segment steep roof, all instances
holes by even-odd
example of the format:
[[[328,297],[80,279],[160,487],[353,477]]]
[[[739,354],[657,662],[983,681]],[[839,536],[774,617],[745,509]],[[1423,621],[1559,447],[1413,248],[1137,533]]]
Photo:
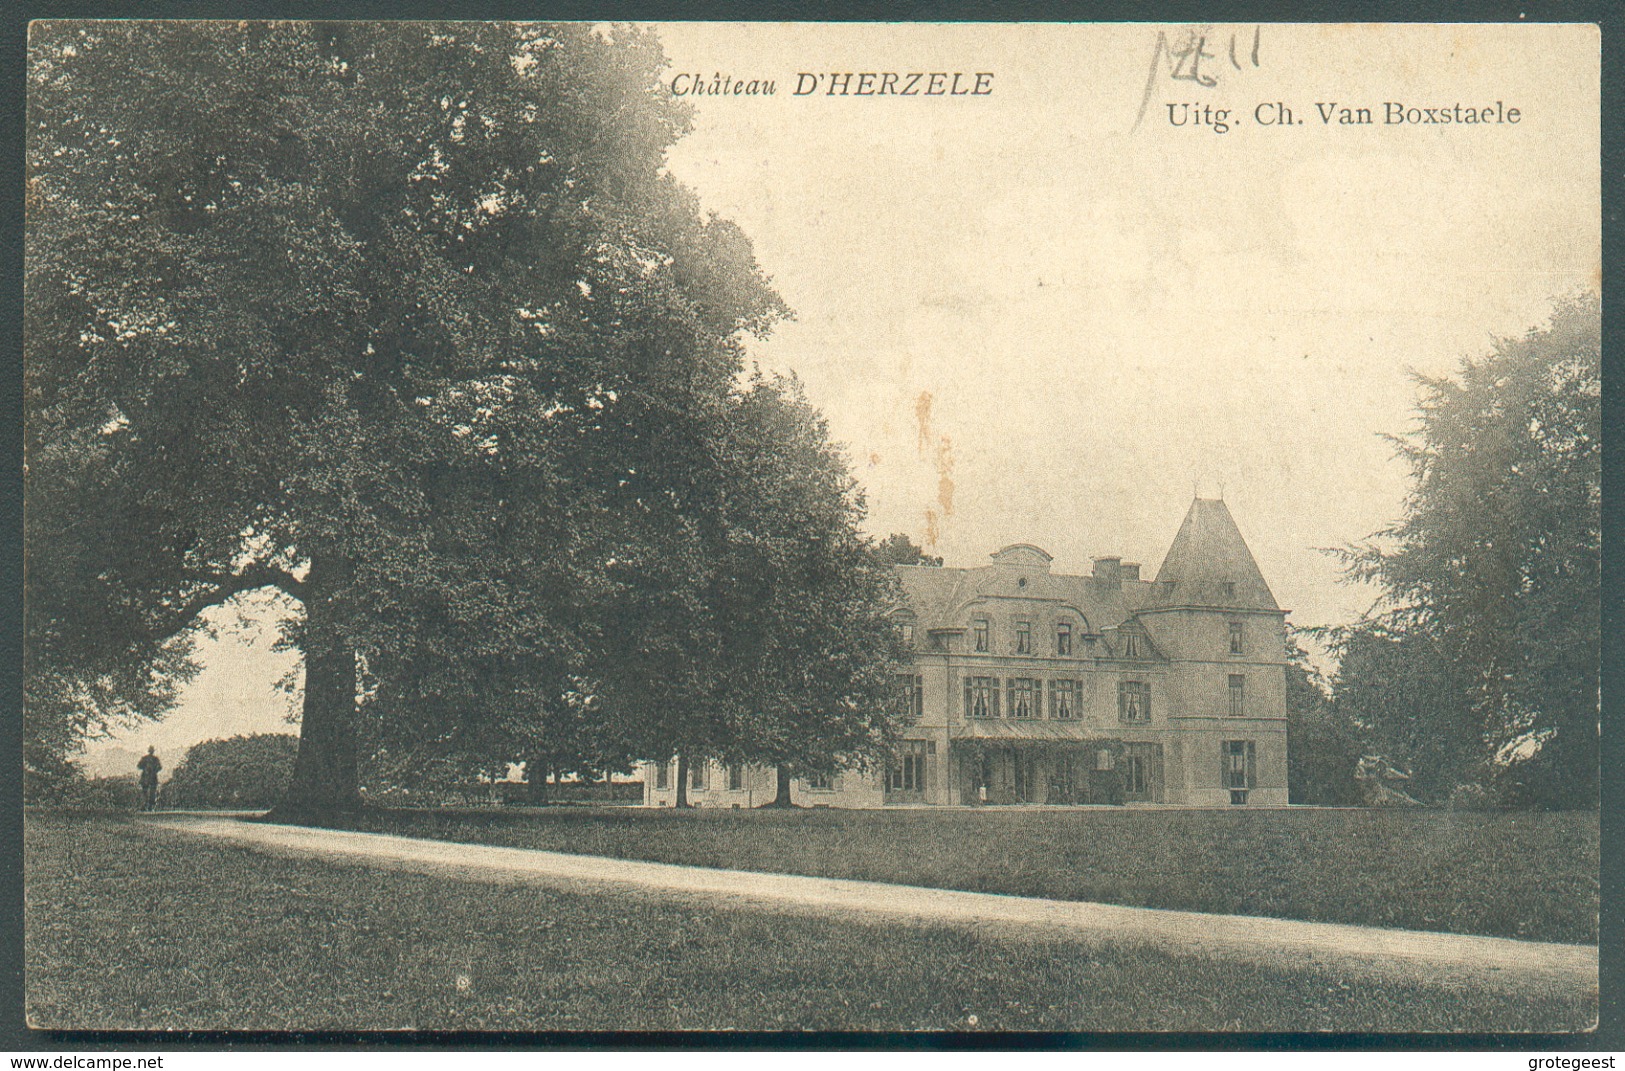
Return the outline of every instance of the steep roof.
[[[1141,581],[1109,582],[1092,577],[1049,573],[1045,561],[1025,568],[996,560],[994,564],[977,568],[902,566],[894,567],[903,587],[905,607],[913,613],[918,626],[926,629],[965,627],[969,620],[961,615],[968,603],[985,598],[1034,599],[1054,601],[1077,608],[1092,631],[1118,626],[1147,596],[1144,591],[1151,586]]]
[[[1280,610],[1271,592],[1223,500],[1195,498],[1157,574],[1149,606],[1192,606]]]

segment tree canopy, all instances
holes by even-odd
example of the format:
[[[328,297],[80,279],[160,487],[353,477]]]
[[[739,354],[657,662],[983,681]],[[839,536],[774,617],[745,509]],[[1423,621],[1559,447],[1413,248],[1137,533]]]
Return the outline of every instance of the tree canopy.
[[[888,564],[901,565],[919,565],[940,567],[944,560],[939,556],[929,555],[905,533],[893,533],[885,539],[878,542],[875,549],[877,559]]]
[[[1379,583],[1387,596],[1381,612],[1341,636],[1343,659],[1336,684],[1340,704],[1399,760],[1418,762],[1441,793],[1451,780],[1486,779],[1517,785],[1516,797],[1551,806],[1597,805],[1600,718],[1601,358],[1599,301],[1590,295],[1563,302],[1547,323],[1519,338],[1497,339],[1487,355],[1463,360],[1456,377],[1422,378],[1416,431],[1393,440],[1411,469],[1412,484],[1403,519],[1346,555],[1350,576]]]
[[[298,606],[284,637],[304,655],[304,705],[293,792],[307,806],[354,806],[363,738],[478,753],[568,738],[576,759],[612,764],[686,738],[713,751],[719,738],[695,728],[713,680],[682,656],[719,635],[738,600],[714,589],[734,574],[712,557],[750,544],[736,490],[768,494],[772,482],[753,461],[784,453],[748,436],[765,387],[740,388],[744,338],[786,314],[737,226],[708,214],[664,169],[664,151],[688,129],[688,111],[659,85],[664,57],[648,31],[530,24],[38,22],[31,28],[27,150],[25,441],[26,730],[44,764],[76,733],[164,710],[187,675],[198,614],[245,591],[274,586]],[[615,615],[672,644],[637,656],[665,663],[669,706],[646,690],[616,714],[598,693],[627,642]],[[783,500],[784,524],[833,524],[808,536],[800,583],[847,565],[854,513],[831,514],[806,482],[807,508]],[[827,465],[816,475],[850,498],[846,475]],[[817,449],[786,425],[787,451]]]
[[[1285,670],[1288,782],[1291,804],[1350,806],[1360,803],[1360,791],[1354,775],[1362,752],[1359,734],[1333,700],[1329,683],[1313,665],[1299,640],[1300,633],[1289,626],[1287,634],[1287,663]]]

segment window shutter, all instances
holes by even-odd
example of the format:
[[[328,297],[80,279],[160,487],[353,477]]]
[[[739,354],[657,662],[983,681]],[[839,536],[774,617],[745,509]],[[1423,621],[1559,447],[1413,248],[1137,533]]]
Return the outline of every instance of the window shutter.
[[[1221,788],[1229,788],[1229,741],[1222,741],[1220,751],[1221,773],[1219,784]]]
[[[989,689],[990,699],[990,716],[995,718],[1000,716],[1000,690],[998,678],[988,678],[991,684]]]
[[[1256,780],[1255,747],[1254,741],[1248,741],[1246,745],[1246,787],[1250,789],[1254,788]]]
[[[964,679],[964,717],[967,722],[971,720],[973,715],[973,692],[972,677],[968,675]]]

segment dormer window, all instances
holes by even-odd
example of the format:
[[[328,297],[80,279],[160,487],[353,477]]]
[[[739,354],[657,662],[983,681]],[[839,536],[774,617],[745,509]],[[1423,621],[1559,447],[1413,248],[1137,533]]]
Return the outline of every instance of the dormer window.
[[[1223,583],[1223,592],[1226,599],[1234,599],[1236,595],[1236,583],[1228,581]]]
[[[1057,624],[1056,639],[1056,655],[1061,656],[1070,656],[1072,652],[1072,624],[1064,621]]]
[[[1031,623],[1026,621],[1019,621],[1015,623],[1016,641],[1016,654],[1032,654],[1032,630]]]
[[[990,621],[986,618],[976,618],[973,623],[974,651],[979,652],[988,652],[990,648]]]
[[[906,647],[912,649],[915,643],[915,625],[913,621],[907,618],[898,620],[896,624],[898,637],[902,644]]]

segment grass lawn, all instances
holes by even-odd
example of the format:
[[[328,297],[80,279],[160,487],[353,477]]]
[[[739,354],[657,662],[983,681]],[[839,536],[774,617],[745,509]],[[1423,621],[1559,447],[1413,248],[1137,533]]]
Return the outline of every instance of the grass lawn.
[[[1596,1019],[1597,996],[1530,987],[1519,991],[1395,984],[1352,984],[1329,970],[1297,965],[1263,968],[1082,941],[1001,937],[936,927],[800,918],[742,909],[699,910],[636,895],[585,894],[459,881],[355,865],[287,860],[132,821],[31,812],[25,823],[25,1001],[32,1026],[62,1029],[808,1030],[1122,1030],[1564,1031],[1589,1027]],[[704,827],[684,815],[669,826]],[[829,820],[796,814],[783,822]]]
[[[867,880],[1060,899],[1580,943],[1597,942],[1600,897],[1599,828],[1596,813],[1470,813],[1412,810],[1106,810],[1056,811],[834,810],[770,811],[561,808],[486,812],[379,811],[344,820],[344,828],[662,862]]]

